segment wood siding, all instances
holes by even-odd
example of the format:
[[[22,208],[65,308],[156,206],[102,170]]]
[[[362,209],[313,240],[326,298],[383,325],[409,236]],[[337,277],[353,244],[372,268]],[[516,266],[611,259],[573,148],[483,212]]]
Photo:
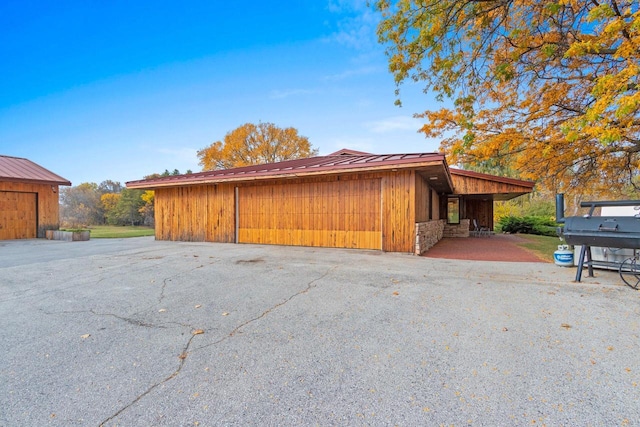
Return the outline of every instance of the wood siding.
[[[415,231],[416,215],[428,215],[428,184],[417,181],[415,171],[399,171],[325,176],[320,178],[306,178],[238,184],[238,243],[252,243],[374,249],[395,252],[413,253],[415,249]],[[211,184],[155,189],[156,239],[163,240],[236,242],[235,184]],[[416,187],[420,188],[422,203],[417,214],[416,209]],[[432,198],[437,205],[438,197],[434,194]]]
[[[452,180],[455,194],[466,195],[495,194],[525,194],[531,192],[531,188],[523,186],[484,179],[472,177],[463,176],[452,174]]]
[[[438,220],[442,218],[443,218],[440,214],[440,201],[441,197],[440,196],[435,190],[431,190],[431,219],[434,220]]]
[[[421,175],[417,174],[415,176],[416,185],[415,186],[415,207],[416,211],[415,216],[415,222],[425,222],[430,220],[430,194],[431,190],[425,179]]]
[[[0,210],[0,239],[32,238],[36,237],[44,238],[47,229],[59,229],[59,203],[58,186],[49,184],[35,184],[4,181],[0,181],[0,192],[5,193],[3,197],[3,206]],[[12,209],[14,213],[3,213],[6,209]],[[9,217],[15,218],[9,224]],[[35,224],[31,218],[35,216]],[[18,194],[11,197],[11,193]],[[9,208],[9,204],[15,207]]]
[[[383,175],[382,184],[383,224],[383,244],[382,248],[384,251],[413,253],[415,249],[416,187],[415,171],[408,171],[389,172]]]
[[[0,240],[19,239],[28,239],[37,237],[37,193],[32,193],[12,192],[0,191]]]
[[[477,220],[479,226],[489,227],[493,231],[493,201],[489,200],[464,199],[460,202],[464,204],[464,211],[465,213],[464,218],[468,218],[470,220],[470,229],[473,229],[473,219]]]
[[[238,195],[239,217],[239,243],[247,243],[314,246],[348,248],[381,249],[381,189],[380,179],[353,179],[345,180],[299,182],[240,187]]]
[[[156,218],[155,235],[158,240],[194,241],[226,242],[230,243],[235,241],[235,214],[234,187],[230,185],[202,185],[198,186],[155,189],[155,212]]]

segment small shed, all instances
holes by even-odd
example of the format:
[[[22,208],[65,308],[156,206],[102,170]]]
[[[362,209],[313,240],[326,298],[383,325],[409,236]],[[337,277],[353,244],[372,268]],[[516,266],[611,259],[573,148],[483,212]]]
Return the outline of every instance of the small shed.
[[[462,212],[459,202],[473,204],[472,194],[456,193],[452,174],[442,153],[419,153],[378,155],[344,149],[328,155],[274,163],[128,182],[127,188],[151,189],[155,190],[156,239],[165,240],[228,242],[371,249],[395,252],[422,253],[443,237],[448,220],[449,195],[456,195],[458,213]],[[512,197],[531,191],[533,184],[520,180],[522,185],[512,192]],[[455,227],[466,227],[469,236],[469,221],[460,223],[458,214]],[[500,178],[495,177],[495,190]],[[492,176],[481,174],[485,180]]]
[[[59,186],[63,185],[70,186],[70,182],[64,178],[27,159],[15,157],[0,155],[0,240],[21,239],[26,239],[39,237],[43,238],[47,229],[59,229]]]

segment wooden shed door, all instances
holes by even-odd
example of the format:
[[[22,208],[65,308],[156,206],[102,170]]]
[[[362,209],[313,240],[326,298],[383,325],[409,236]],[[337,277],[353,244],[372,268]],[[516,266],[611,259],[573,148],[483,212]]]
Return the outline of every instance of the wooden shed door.
[[[381,225],[381,181],[377,179],[325,182],[300,183],[269,185],[238,188],[238,243],[250,243],[372,249],[381,249],[382,244]]]
[[[37,223],[36,194],[32,193],[12,192],[0,191],[0,240],[36,238],[37,232]]]

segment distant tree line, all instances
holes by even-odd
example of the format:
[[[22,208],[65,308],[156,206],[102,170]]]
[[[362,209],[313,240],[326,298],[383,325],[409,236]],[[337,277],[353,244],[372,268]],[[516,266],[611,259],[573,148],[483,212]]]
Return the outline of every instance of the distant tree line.
[[[149,190],[126,189],[120,182],[109,180],[98,183],[84,183],[71,187],[63,187],[60,192],[61,214],[61,222],[63,226],[74,227],[97,225],[139,225],[154,226],[154,192]],[[171,173],[167,169],[161,174],[154,174],[143,177],[147,179],[180,174],[179,170],[175,169]]]

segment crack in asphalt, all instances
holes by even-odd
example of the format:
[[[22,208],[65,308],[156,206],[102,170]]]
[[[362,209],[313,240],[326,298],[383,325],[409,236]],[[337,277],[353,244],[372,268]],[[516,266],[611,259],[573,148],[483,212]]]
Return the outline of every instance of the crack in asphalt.
[[[167,281],[171,280],[174,278],[172,277],[168,278],[166,278],[163,280],[163,284],[161,290],[160,295],[158,298],[158,303],[160,303],[164,300],[165,296],[165,290],[167,285]]]
[[[290,296],[284,300],[266,310],[258,316],[244,322],[233,329],[229,334],[214,342],[195,348],[194,351],[203,349],[220,343],[234,336],[242,328],[256,321],[261,319],[273,311],[289,302],[293,299],[302,294],[306,293],[315,286],[315,283],[323,279],[331,272],[337,268],[337,265],[330,268],[321,276],[311,281],[307,284],[306,288]]]
[[[174,279],[186,274],[188,274],[198,269],[215,264],[215,259],[214,261],[206,264],[201,264],[195,267],[181,271],[169,277],[165,277],[162,281],[162,285],[160,289],[160,294],[157,299],[157,302],[151,304],[143,309],[132,314],[137,315],[148,311],[159,306],[165,298],[166,289],[169,283]]]
[[[215,261],[204,264],[201,264],[197,266],[170,276],[163,279],[163,282],[158,299],[158,304],[164,300],[165,296],[165,291],[167,286],[169,282],[178,277],[182,275],[190,273],[207,265],[207,266],[215,264]]]
[[[107,423],[111,421],[133,406],[155,389],[176,377],[180,373],[186,362],[191,344],[194,338],[198,335],[202,334],[201,330],[198,334],[193,333],[184,347],[182,352],[179,356],[180,362],[177,369],[164,379],[152,385],[129,403],[101,422],[98,426],[102,427]],[[306,288],[300,291],[295,293],[279,303],[271,307],[258,316],[248,320],[237,326],[226,336],[214,342],[194,349],[195,351],[218,344],[232,337],[242,328],[266,316],[276,309],[286,304],[296,297],[305,293],[314,288],[316,283],[321,280],[338,267],[336,264],[319,277],[308,282]]]
[[[136,398],[100,423],[99,426],[102,427],[109,422],[134,405],[156,388],[160,386],[174,378],[179,374],[185,364],[189,348],[191,344],[193,339],[198,335],[192,334],[184,347],[182,352],[179,357],[180,361],[178,366],[176,370],[168,376],[161,381],[154,384],[141,394],[136,397]]]
[[[121,316],[113,313],[103,313],[97,312],[93,309],[87,310],[69,310],[52,312],[42,309],[38,310],[47,315],[55,315],[78,314],[87,314],[89,313],[96,316],[109,317],[113,317],[117,319],[128,323],[136,326],[143,327],[159,329],[167,329],[167,327],[162,325],[158,325],[151,323],[144,322],[144,321],[128,317]],[[169,323],[174,323],[180,326],[188,327],[188,325],[179,324],[174,322],[166,322]]]
[[[141,320],[136,319],[117,315],[113,313],[100,313],[95,311],[92,309],[88,311],[93,315],[100,316],[104,316],[113,317],[136,326],[161,329],[167,329],[163,326],[155,325],[151,323],[147,323]]]

